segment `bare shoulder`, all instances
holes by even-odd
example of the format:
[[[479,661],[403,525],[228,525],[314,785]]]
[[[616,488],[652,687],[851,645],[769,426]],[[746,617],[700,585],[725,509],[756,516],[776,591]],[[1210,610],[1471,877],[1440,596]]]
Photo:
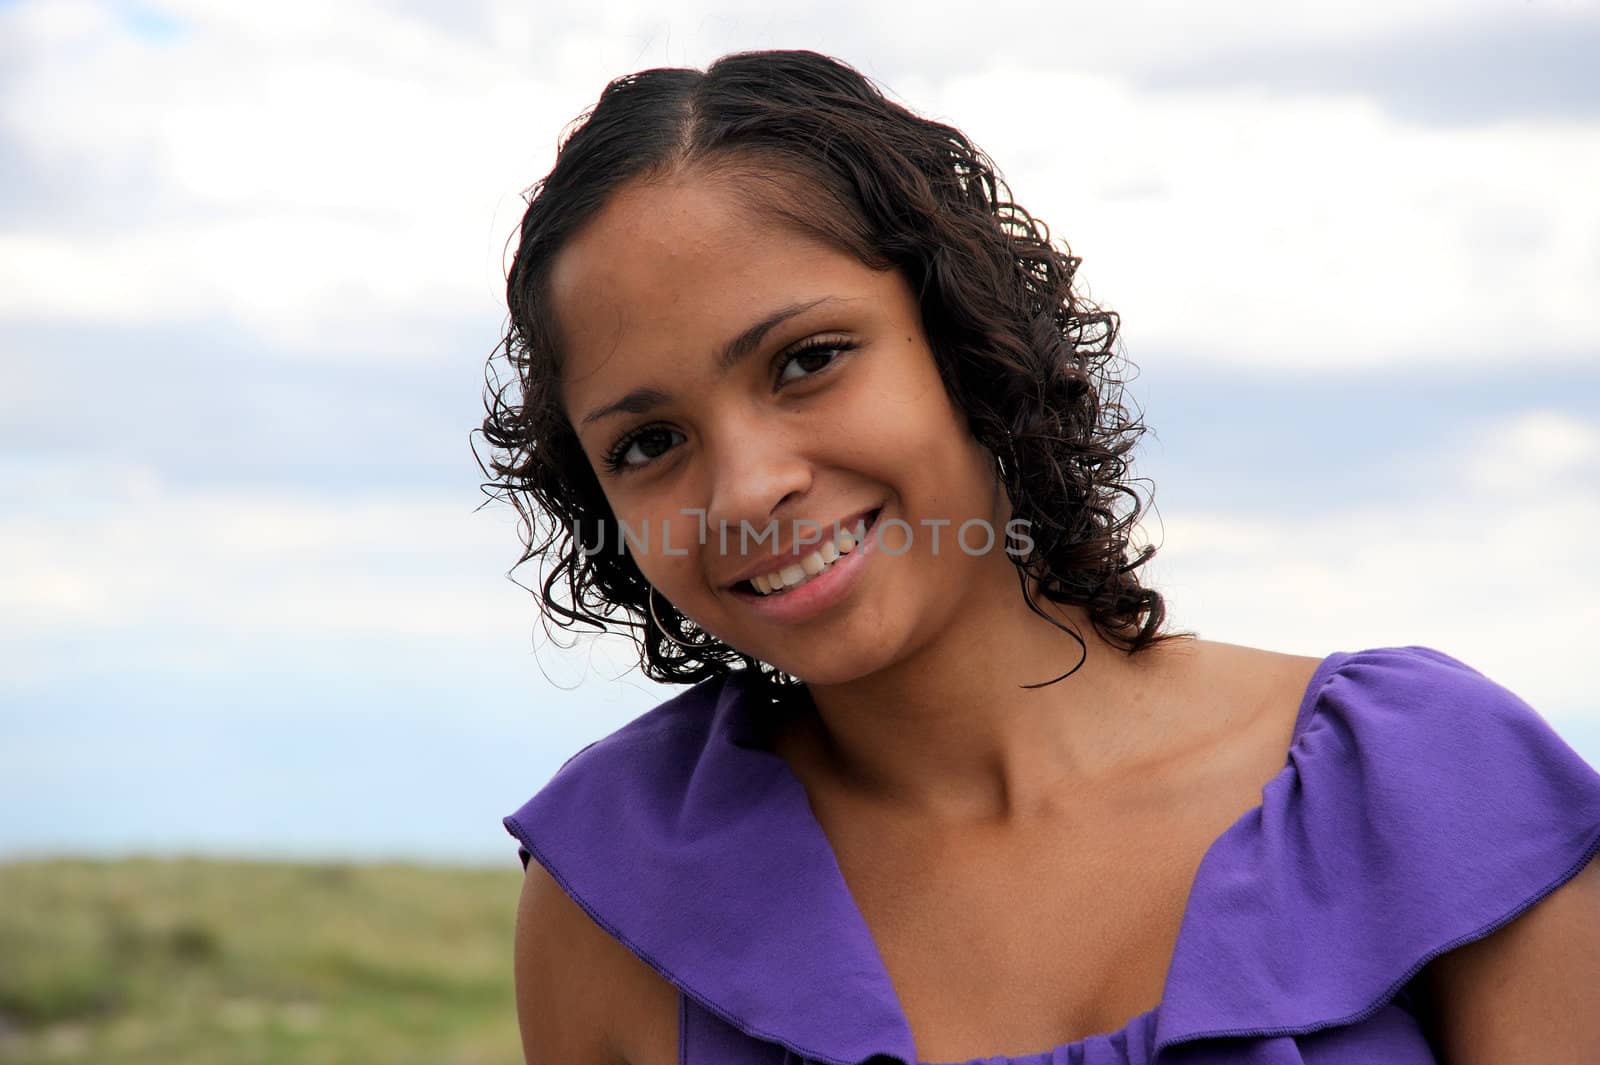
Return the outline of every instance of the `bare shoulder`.
[[[1307,656],[1218,641],[1192,640],[1170,657],[1172,689],[1183,704],[1194,709],[1195,733],[1190,740],[1197,745],[1230,748],[1257,745],[1268,763],[1278,762],[1289,745],[1300,709],[1322,656]]]
[[[1229,679],[1244,684],[1254,681],[1291,678],[1303,671],[1307,679],[1324,657],[1293,654],[1254,646],[1196,638],[1174,645],[1174,652],[1191,662],[1196,674],[1216,679]]]
[[[592,920],[537,861],[529,861],[519,899],[514,944],[515,999],[526,1065],[676,1065],[677,990]]]
[[[1433,958],[1411,984],[1422,1026],[1445,1060],[1463,1065],[1515,1061],[1595,1061],[1600,1053],[1600,1019],[1594,1009],[1594,989],[1600,978],[1600,856],[1595,856],[1579,873],[1498,931]]]
[[[1323,660],[1323,656],[1304,656],[1242,645],[1215,643],[1223,675],[1242,703],[1253,704],[1262,726],[1277,749],[1286,749],[1303,702],[1316,670]]]
[[[1259,691],[1267,702],[1280,708],[1287,705],[1297,711],[1316,669],[1324,661],[1323,656],[1306,656],[1241,645],[1219,643],[1212,645],[1217,648],[1225,671],[1232,676],[1242,692]]]

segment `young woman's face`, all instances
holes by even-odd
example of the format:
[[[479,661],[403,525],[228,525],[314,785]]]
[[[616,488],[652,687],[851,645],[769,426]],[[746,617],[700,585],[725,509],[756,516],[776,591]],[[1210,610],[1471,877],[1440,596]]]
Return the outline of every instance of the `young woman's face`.
[[[617,519],[632,531],[626,549],[662,598],[727,644],[809,682],[841,683],[891,665],[947,630],[979,581],[1017,580],[1005,551],[1005,496],[996,482],[993,456],[975,441],[941,383],[912,292],[897,271],[873,271],[852,256],[789,228],[756,218],[727,184],[687,173],[666,181],[625,185],[562,250],[552,267],[551,294],[564,352],[562,401]],[[834,538],[834,522],[850,527],[877,510],[865,541],[807,581],[770,596],[757,595],[741,578],[783,570]]]

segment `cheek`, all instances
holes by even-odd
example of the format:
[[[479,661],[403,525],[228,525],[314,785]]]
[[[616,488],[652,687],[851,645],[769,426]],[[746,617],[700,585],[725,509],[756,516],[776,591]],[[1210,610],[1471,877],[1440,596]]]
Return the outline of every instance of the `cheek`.
[[[683,515],[673,508],[658,510],[637,510],[626,518],[630,532],[628,550],[633,553],[640,570],[648,576],[655,575],[664,583],[668,581],[681,581],[686,570],[695,565],[702,552],[700,544],[700,523],[694,514]]]
[[[951,439],[952,427],[962,422],[946,394],[931,353],[913,340],[899,346],[882,348],[873,357],[853,388],[845,411],[850,423],[844,431],[873,437],[882,446],[927,447],[930,441]]]
[[[694,529],[680,526],[675,522],[664,522],[667,512],[658,512],[656,508],[606,491],[606,495],[613,521],[605,534],[604,552],[609,557],[622,553],[628,555],[645,579],[665,592],[685,557],[676,553],[693,543]],[[669,526],[670,539],[664,541],[674,553],[664,554],[663,528]]]

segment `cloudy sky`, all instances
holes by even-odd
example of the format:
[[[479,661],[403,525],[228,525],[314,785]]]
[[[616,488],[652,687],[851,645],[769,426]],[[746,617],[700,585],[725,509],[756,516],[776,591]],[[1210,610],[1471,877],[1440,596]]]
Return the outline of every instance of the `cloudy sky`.
[[[1140,460],[1155,489],[1153,576],[1179,623],[1208,637],[1306,654],[1417,642],[1451,652],[1524,696],[1589,760],[1600,765],[1600,700],[1589,671],[1600,626],[1600,308],[1600,75],[1600,8],[1592,0],[1021,4],[962,5],[820,2],[791,15],[754,4],[365,3],[102,3],[0,0],[0,811],[0,853],[198,852],[516,862],[500,823],[576,749],[671,694],[631,672],[620,640],[548,646],[537,623],[512,513],[483,499],[468,435],[483,419],[484,365],[504,326],[504,257],[528,188],[550,165],[558,136],[614,76],[651,66],[701,66],[728,50],[809,47],[847,59],[916,111],[962,126],[998,163],[1016,196],[1080,256],[1089,296],[1121,314],[1134,398],[1153,428]]]

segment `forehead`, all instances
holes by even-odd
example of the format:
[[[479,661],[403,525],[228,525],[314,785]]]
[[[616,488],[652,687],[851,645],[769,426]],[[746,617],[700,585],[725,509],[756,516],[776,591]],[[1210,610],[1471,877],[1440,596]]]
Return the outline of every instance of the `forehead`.
[[[687,368],[707,364],[723,343],[778,307],[825,296],[859,297],[877,281],[875,273],[850,254],[750,210],[742,194],[724,182],[686,175],[661,181],[631,183],[614,192],[602,209],[569,240],[552,263],[549,293],[565,356],[561,388],[568,411],[577,414],[583,397],[594,398],[615,387],[660,377],[663,365]]]

